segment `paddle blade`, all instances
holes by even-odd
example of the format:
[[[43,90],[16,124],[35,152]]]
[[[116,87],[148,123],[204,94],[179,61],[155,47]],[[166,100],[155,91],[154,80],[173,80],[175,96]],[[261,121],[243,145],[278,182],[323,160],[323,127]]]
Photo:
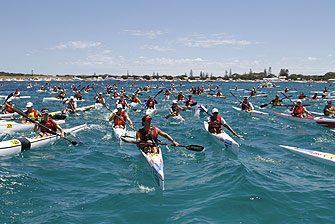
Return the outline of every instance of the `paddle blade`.
[[[264,104],[259,106],[261,107],[259,108],[263,108],[269,105],[270,104]]]
[[[194,151],[199,151],[197,152],[201,151],[204,151],[205,147],[204,149],[204,146],[200,145],[194,145],[193,144],[185,146],[186,149]]]

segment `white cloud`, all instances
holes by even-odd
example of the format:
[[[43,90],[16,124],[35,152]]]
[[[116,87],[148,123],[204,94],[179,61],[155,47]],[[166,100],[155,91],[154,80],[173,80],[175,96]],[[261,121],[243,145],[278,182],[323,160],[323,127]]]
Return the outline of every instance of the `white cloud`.
[[[335,55],[331,54],[328,54],[328,57],[333,57]]]
[[[163,52],[168,51],[174,51],[175,49],[167,47],[163,47],[155,45],[145,45],[140,48],[146,50],[151,50]]]
[[[66,64],[77,65],[91,66],[94,65],[101,65],[120,66],[124,61],[124,60],[123,56],[114,56],[110,55],[111,51],[109,50],[104,50],[104,51],[92,54],[89,54],[86,58],[73,61],[66,62]]]
[[[148,58],[141,56],[143,57],[139,57],[139,59],[135,61],[135,64],[146,65],[157,65],[155,66],[164,65],[174,66],[176,65],[195,64],[204,62],[205,61],[201,58],[180,58],[176,59],[172,58],[164,58],[166,57],[160,58]]]
[[[131,34],[129,35],[136,36],[145,37],[149,39],[156,39],[158,36],[163,34],[165,32],[163,32],[159,30],[144,31],[142,30],[123,30],[124,32],[129,33]]]
[[[51,50],[55,50],[72,49],[83,49],[88,48],[97,47],[101,45],[101,42],[83,41],[69,41],[66,43],[62,43],[56,46],[47,49]]]
[[[319,59],[315,57],[308,57],[307,60],[311,61],[315,61]]]
[[[256,44],[246,40],[238,40],[224,33],[220,33],[208,35],[200,34],[196,33],[189,37],[180,38],[178,41],[179,42],[186,46],[191,47],[196,47],[209,48],[214,46],[223,45],[230,45],[243,46],[247,45]]]

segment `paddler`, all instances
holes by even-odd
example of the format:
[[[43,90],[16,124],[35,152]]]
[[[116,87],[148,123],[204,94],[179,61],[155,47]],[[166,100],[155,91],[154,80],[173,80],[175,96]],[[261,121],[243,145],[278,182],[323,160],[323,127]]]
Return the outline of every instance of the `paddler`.
[[[307,97],[304,95],[304,92],[301,92],[298,98],[298,99],[302,99],[301,100]]]
[[[40,89],[40,90],[45,91],[45,87],[43,85]]]
[[[229,130],[233,135],[238,136],[234,130],[230,127],[222,117],[218,116],[218,112],[219,112],[217,108],[214,108],[212,111],[212,116],[208,117],[208,131],[215,134],[223,133],[224,132],[221,126],[223,126]]]
[[[138,103],[142,104],[138,97],[134,94],[128,99],[130,102]]]
[[[254,108],[251,102],[248,101],[248,97],[244,97],[244,99],[245,100],[241,101],[241,107],[242,111],[250,111],[254,110]]]
[[[54,135],[51,131],[56,132],[57,130],[58,129],[61,133],[60,137],[63,138],[64,136],[64,132],[63,130],[53,119],[49,118],[49,109],[47,108],[43,108],[42,111],[42,116],[43,114],[42,121],[39,123],[41,124],[40,126],[38,122],[35,123],[34,132],[37,132],[40,128],[40,132],[38,136],[36,136],[36,138],[40,138],[49,136]],[[46,127],[43,127],[44,125]],[[41,126],[42,124],[43,126]]]
[[[78,100],[82,100],[82,94],[80,90],[77,92],[76,91],[75,98]]]
[[[125,99],[124,100],[124,95],[121,95],[119,100],[116,101],[116,105],[117,105],[121,104],[123,109],[126,109],[126,107],[129,107]]]
[[[58,92],[58,90],[56,86],[54,86],[53,91],[54,92]]]
[[[166,133],[161,130],[157,127],[155,127],[151,126],[151,124],[152,118],[148,115],[144,115],[146,116],[142,117],[142,122],[143,128],[138,130],[136,134],[136,138],[139,142],[137,145],[139,149],[141,149],[144,153],[148,154],[149,153],[159,153],[158,140],[158,135],[159,135],[168,140],[171,141],[174,146],[179,146],[179,143],[178,143],[170,136]]]
[[[170,94],[170,92],[167,88],[164,94],[165,96],[169,96]]]
[[[218,89],[218,91],[216,95],[216,96],[220,97],[224,95],[222,94],[221,90]]]
[[[102,92],[100,92],[98,96],[97,94],[94,98],[96,101],[96,103],[101,103],[105,104],[105,100],[102,95]]]
[[[121,89],[121,94],[125,93],[125,91],[123,87]]]
[[[188,98],[185,102],[186,107],[190,107],[194,105],[194,100],[192,99],[192,95],[188,95]]]
[[[146,102],[146,108],[149,109],[155,109],[155,104],[158,104],[156,100],[151,96],[149,96],[149,98]]]
[[[17,88],[14,94],[14,97],[20,97],[21,95],[21,94],[18,90]]]
[[[14,105],[11,101],[11,97],[10,99],[8,99],[6,103],[3,105],[2,106],[3,109],[0,111],[0,113],[4,112],[5,114],[9,114],[14,113],[13,109],[11,109],[15,106]]]
[[[253,88],[250,93],[250,97],[257,95],[256,94],[256,90],[257,89]]]
[[[285,93],[289,92],[289,89],[286,87],[284,91]]]
[[[32,102],[28,102],[26,106],[27,110],[23,112],[27,115],[27,117],[33,120],[37,120],[39,118],[37,117],[42,117],[41,113],[38,111],[33,109],[33,104]],[[28,120],[24,121],[23,122],[23,118],[21,115],[19,119],[20,121],[21,119],[22,123],[32,123],[32,122]]]
[[[65,91],[60,91],[60,92],[56,98],[59,99],[65,99],[66,94]]]
[[[299,98],[297,101],[297,104],[296,102],[291,110],[293,111],[291,115],[295,117],[297,117],[304,118],[308,116],[305,114],[312,115],[302,104],[302,102]]]
[[[117,92],[115,90],[113,96],[115,98],[117,98],[119,96]]]
[[[273,106],[280,106],[282,101],[283,100],[279,98],[279,95],[276,95],[274,99],[270,102],[272,105]]]
[[[68,98],[67,100],[62,103],[64,104],[68,104],[68,107],[63,110],[63,113],[75,113],[77,110],[77,103],[72,95],[69,100]]]
[[[186,109],[186,107],[184,108],[179,107],[177,104],[178,103],[175,99],[172,104],[172,105],[169,110],[170,114],[169,116],[179,116],[180,112],[181,111],[185,111]]]
[[[179,101],[183,101],[185,98],[182,92],[179,92],[177,96],[177,100]]]
[[[332,105],[332,101],[330,100],[328,100],[327,103],[326,107],[325,105],[323,112],[324,110],[324,115],[327,116],[334,116],[335,114],[335,109]]]
[[[312,100],[318,100],[318,97],[317,93],[314,93],[313,97],[312,95]]]
[[[128,121],[130,125],[130,128],[133,129],[133,124],[126,112],[125,113],[122,109],[122,105],[121,104],[117,104],[117,111],[110,114],[110,118],[109,121],[113,121],[114,123],[114,127],[117,128],[125,128],[125,122]]]

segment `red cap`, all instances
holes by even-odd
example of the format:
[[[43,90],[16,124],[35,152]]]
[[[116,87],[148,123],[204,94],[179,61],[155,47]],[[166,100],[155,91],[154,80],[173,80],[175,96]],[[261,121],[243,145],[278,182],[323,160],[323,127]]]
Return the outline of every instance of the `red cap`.
[[[142,118],[142,122],[144,122],[148,120],[149,120],[153,119],[148,115],[146,115]]]

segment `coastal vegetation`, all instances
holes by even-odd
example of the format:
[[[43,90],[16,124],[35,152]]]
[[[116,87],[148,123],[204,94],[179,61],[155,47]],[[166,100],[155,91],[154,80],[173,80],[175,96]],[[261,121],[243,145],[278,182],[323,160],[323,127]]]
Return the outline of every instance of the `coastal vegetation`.
[[[328,72],[323,75],[313,75],[293,74],[289,74],[288,69],[281,69],[279,74],[277,77],[276,75],[266,71],[266,69],[262,72],[254,72],[250,69],[250,73],[239,74],[226,71],[224,75],[220,76],[215,76],[211,73],[201,71],[199,75],[195,75],[191,69],[187,75],[187,73],[180,75],[175,76],[169,75],[161,75],[157,72],[150,75],[131,75],[128,73],[124,75],[114,75],[108,74],[96,75],[98,74],[90,75],[54,75],[34,74],[12,73],[4,72],[0,72],[0,78],[4,80],[17,79],[17,80],[22,79],[39,80],[41,79],[70,80],[77,78],[85,80],[98,79],[112,79],[135,80],[181,80],[209,80],[213,81],[218,80],[243,80],[247,81],[248,80],[252,81],[268,79],[274,78],[278,78],[281,80],[289,80],[294,81],[298,80],[305,81],[327,81],[330,79],[335,79],[335,72]]]

